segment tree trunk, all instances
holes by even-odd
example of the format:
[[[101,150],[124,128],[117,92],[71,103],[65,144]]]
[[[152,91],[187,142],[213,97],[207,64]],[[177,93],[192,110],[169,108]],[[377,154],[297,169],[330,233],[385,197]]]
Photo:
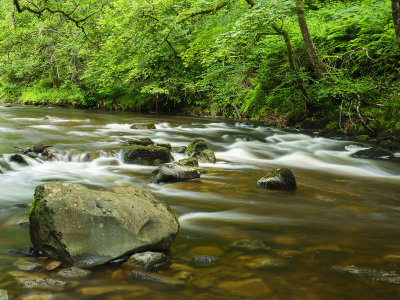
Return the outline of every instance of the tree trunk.
[[[11,12],[11,18],[12,26],[15,30],[16,26],[15,15],[15,8],[13,8],[13,10]]]
[[[296,76],[296,83],[297,87],[301,93],[305,101],[305,105],[307,111],[311,108],[311,102],[307,92],[302,81],[298,76],[297,70],[294,61],[292,46],[290,40],[289,36],[287,31],[280,28],[274,23],[271,23],[271,27],[279,34],[283,37],[286,45],[288,57],[290,71]]]
[[[303,0],[295,0],[298,19],[299,24],[303,38],[305,43],[308,56],[313,66],[314,71],[318,78],[319,79],[323,78],[327,72],[319,57],[308,28],[308,26],[304,14],[303,4]]]
[[[392,14],[395,31],[396,37],[397,39],[397,43],[400,49],[400,0],[391,0],[392,6]]]

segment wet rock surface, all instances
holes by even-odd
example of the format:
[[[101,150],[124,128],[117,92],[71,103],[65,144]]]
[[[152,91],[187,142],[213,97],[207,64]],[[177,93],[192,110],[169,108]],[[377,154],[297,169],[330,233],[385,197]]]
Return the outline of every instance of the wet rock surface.
[[[168,269],[170,263],[167,256],[165,254],[156,252],[146,251],[148,252],[139,253],[132,255],[123,265],[130,268],[135,269],[141,269],[146,271],[150,271],[164,269]]]
[[[152,122],[147,122],[143,123],[136,123],[131,125],[130,128],[133,129],[139,129],[143,130],[150,129],[156,129],[156,127],[154,123]]]
[[[257,185],[265,189],[278,190],[295,190],[297,187],[295,178],[293,173],[290,169],[286,168],[281,168],[275,170],[258,180]]]
[[[344,266],[336,265],[332,267],[332,270],[346,275],[350,275],[358,280],[370,283],[380,282],[384,282],[394,284],[400,284],[400,274],[395,271],[387,271],[379,270],[371,268],[355,266],[356,265]]]
[[[143,146],[137,145],[139,146],[131,146],[127,148],[123,149],[123,157],[125,162],[129,164],[154,165],[158,165],[169,162],[173,160],[169,150],[167,148],[149,145],[150,146]]]
[[[179,160],[178,164],[181,165],[185,166],[198,167],[199,165],[198,159],[194,157],[190,157],[192,158],[187,158]]]
[[[166,204],[156,199],[148,188],[138,187],[118,187],[105,191],[92,190],[78,184],[66,183],[50,183],[37,186],[35,192],[35,199],[30,214],[30,230],[31,240],[35,249],[40,251],[49,257],[63,260],[77,267],[93,267],[139,250],[154,249],[164,251],[169,248],[179,230],[179,224],[174,213]]]
[[[69,279],[73,279],[84,278],[89,276],[93,273],[91,271],[82,269],[76,267],[72,267],[70,268],[64,269],[57,272],[57,275],[64,278]]]
[[[194,168],[186,166],[184,166],[176,164],[172,164],[170,165],[165,165],[160,168],[154,180],[155,183],[168,183],[182,181],[186,181],[195,179],[200,178],[200,173]]]
[[[193,257],[193,261],[196,265],[201,266],[210,266],[215,264],[218,259],[218,257],[206,255],[197,255]]]
[[[378,147],[375,147],[367,149],[358,151],[352,154],[351,156],[357,158],[372,159],[389,158],[393,158],[394,156],[395,155],[391,152]]]

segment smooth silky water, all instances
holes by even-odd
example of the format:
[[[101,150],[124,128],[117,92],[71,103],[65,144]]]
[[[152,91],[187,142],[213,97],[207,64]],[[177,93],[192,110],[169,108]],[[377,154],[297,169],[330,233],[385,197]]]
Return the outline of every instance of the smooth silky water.
[[[352,141],[340,141],[314,137],[304,134],[217,120],[196,119],[179,116],[167,116],[118,113],[35,107],[0,107],[0,220],[0,289],[8,290],[11,300],[33,295],[55,295],[55,299],[316,299],[398,299],[400,295],[400,164],[398,160],[369,160],[350,158],[351,154],[367,145]],[[146,185],[161,199],[168,203],[178,215],[181,229],[168,254],[171,261],[192,268],[191,277],[180,285],[140,281],[135,281],[117,264],[97,268],[89,278],[73,281],[63,289],[24,289],[10,274],[17,269],[13,263],[28,252],[30,244],[29,233],[23,223],[27,221],[35,186],[50,181],[76,182],[92,187],[111,187],[117,185]],[[195,138],[205,138],[216,154],[217,164],[200,164],[205,173],[196,181],[157,185],[152,183],[151,171],[156,167],[133,165],[103,166],[100,158],[87,162],[81,162],[82,153],[100,151],[118,153],[122,138],[149,137],[156,142],[168,142],[175,146],[187,145]],[[60,160],[21,166],[7,161],[15,146],[28,147],[38,142],[53,145],[53,150],[60,154]],[[298,188],[295,192],[269,191],[256,187],[257,180],[276,167],[290,167],[296,176]],[[219,257],[214,266],[198,267],[192,263],[192,257],[197,254],[214,255]],[[231,246],[241,240],[262,240],[267,248],[252,251]],[[130,130],[130,124],[154,120],[157,130]],[[253,262],[270,257],[283,265],[259,267]],[[179,271],[167,270],[158,272],[171,280]],[[42,272],[46,276],[56,278],[55,272]],[[184,158],[184,154],[174,154],[175,160]]]

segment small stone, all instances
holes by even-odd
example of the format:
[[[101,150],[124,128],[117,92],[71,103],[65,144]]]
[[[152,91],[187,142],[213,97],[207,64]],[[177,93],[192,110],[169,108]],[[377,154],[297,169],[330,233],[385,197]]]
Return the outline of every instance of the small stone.
[[[159,274],[151,273],[140,271],[134,271],[130,274],[134,280],[143,281],[147,281],[158,282],[167,284],[172,285],[180,285],[184,284],[184,282],[180,280],[176,279],[172,277],[160,275]]]
[[[205,266],[209,266],[214,265],[218,258],[213,256],[202,255],[198,255],[193,257],[193,261],[196,265]]]
[[[92,274],[92,272],[88,270],[81,269],[76,267],[72,267],[70,268],[64,269],[57,272],[57,275],[68,279],[74,279],[87,277]]]
[[[216,162],[216,158],[214,152],[207,144],[204,139],[196,139],[191,143],[190,143],[185,152],[189,156],[197,158],[199,162],[206,163],[214,163]]]
[[[129,258],[127,262],[122,265],[127,266],[131,268],[142,269],[147,271],[150,270],[168,269],[170,263],[167,256],[165,254],[156,252],[146,251],[148,252],[138,253],[133,255]]]
[[[187,271],[182,271],[178,273],[173,277],[179,280],[187,280],[191,278],[192,277],[192,273]]]
[[[227,281],[220,283],[218,287],[222,289],[230,291],[232,294],[237,295],[244,297],[264,297],[270,294],[270,290],[260,278],[251,279],[239,281]]]
[[[292,190],[296,189],[296,181],[293,173],[290,169],[286,168],[281,168],[275,170],[258,180],[257,185],[265,189],[278,190]]]
[[[8,300],[8,292],[6,290],[0,289],[0,300]]]
[[[149,292],[149,289],[145,287],[128,285],[114,285],[110,286],[96,286],[79,288],[77,291],[79,293],[86,296],[97,296],[106,294],[110,293],[123,292]]]
[[[239,240],[232,243],[231,247],[237,250],[246,251],[260,251],[269,250],[268,246],[267,248],[266,246],[262,240],[251,240],[245,239],[243,240]]]
[[[288,266],[287,262],[282,259],[276,258],[264,257],[260,257],[262,258],[257,258],[245,264],[247,265],[245,266],[253,270],[270,269],[279,269],[284,268]]]
[[[51,271],[56,269],[62,265],[62,262],[58,261],[54,261],[50,262],[46,267],[46,270]]]
[[[16,280],[26,288],[45,288],[43,289],[54,288],[63,287],[67,285],[69,283],[62,281],[49,278],[44,278],[37,276],[31,276],[27,277],[17,277]]]
[[[195,270],[192,267],[188,266],[175,263],[173,263],[170,265],[170,269],[178,271],[187,271],[191,272]]]
[[[38,263],[23,259],[18,259],[14,264],[18,269],[19,270],[29,272],[37,271],[41,269],[42,269],[42,265],[38,264]]]

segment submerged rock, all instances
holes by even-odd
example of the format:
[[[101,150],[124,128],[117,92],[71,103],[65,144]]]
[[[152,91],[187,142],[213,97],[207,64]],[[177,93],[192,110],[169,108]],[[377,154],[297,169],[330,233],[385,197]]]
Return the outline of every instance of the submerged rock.
[[[57,275],[64,278],[69,279],[73,279],[84,278],[89,276],[93,273],[91,271],[82,269],[76,267],[72,267],[70,268],[64,269],[57,272]]]
[[[123,150],[123,157],[125,162],[129,164],[155,165],[159,165],[165,163],[167,163],[173,160],[169,150],[163,147],[154,146],[148,145],[150,146],[132,146]]]
[[[122,265],[129,267],[133,269],[142,269],[147,271],[163,269],[168,269],[170,263],[167,256],[165,254],[156,252],[146,251],[148,252],[138,253],[133,255],[128,259],[129,260]]]
[[[31,240],[35,249],[54,259],[60,259],[79,267],[92,267],[132,253],[136,251],[155,250],[164,251],[169,248],[178,232],[179,226],[176,216],[169,206],[156,198],[147,187],[117,187],[105,191],[91,190],[79,184],[67,183],[46,183],[38,186],[35,191],[34,202],[30,214],[30,230]]]
[[[214,152],[207,144],[204,139],[196,139],[191,143],[190,143],[185,152],[189,156],[197,158],[199,162],[206,163],[214,163],[216,162],[216,158]]]
[[[172,164],[170,165],[165,165],[163,166],[159,169],[154,181],[157,183],[166,182],[164,183],[183,181],[194,180],[192,179],[200,178],[200,173],[194,168],[186,166],[184,166],[176,164]]]
[[[37,271],[43,268],[41,264],[37,263],[27,259],[21,258],[14,262],[14,264],[18,270],[29,272]]]
[[[400,275],[395,271],[386,271],[378,270],[370,268],[360,267],[354,265],[346,266],[341,266],[337,265],[332,267],[332,270],[337,272],[346,274],[351,275],[362,281],[371,283],[378,282],[383,282],[395,284],[400,284]]]
[[[214,256],[204,255],[197,255],[193,257],[193,261],[196,265],[203,266],[208,266],[215,265],[215,263],[218,259],[218,258]]]
[[[296,189],[296,181],[293,173],[290,169],[286,168],[281,168],[273,171],[268,174],[260,179],[257,183],[258,186],[266,189],[277,190],[292,190]]]
[[[262,251],[269,250],[269,249],[264,243],[262,240],[254,240],[244,239],[242,240],[238,240],[233,242],[231,246],[232,249],[246,252],[251,251],[249,252],[258,251]]]
[[[279,258],[263,257],[258,257],[251,261],[246,263],[246,267],[247,267],[254,270],[269,269],[280,269],[285,268],[289,265],[288,264],[285,260]]]
[[[241,296],[247,299],[251,298],[251,299],[255,298],[259,299],[260,298],[264,299],[271,292],[268,286],[266,286],[262,279],[258,278],[249,279],[238,281],[225,281],[220,283],[218,287],[225,290],[230,291],[232,294]]]
[[[150,281],[162,283],[172,285],[183,285],[184,283],[183,281],[176,279],[172,277],[160,275],[158,274],[141,271],[136,271],[136,270],[131,273],[131,277],[135,280],[140,281]]]
[[[154,122],[149,122],[145,123],[136,123],[130,126],[131,129],[156,129]]]
[[[374,147],[367,149],[358,151],[352,154],[351,156],[356,158],[375,159],[384,158],[388,157],[389,158],[393,158],[394,156],[395,155],[391,152],[378,147]]]

